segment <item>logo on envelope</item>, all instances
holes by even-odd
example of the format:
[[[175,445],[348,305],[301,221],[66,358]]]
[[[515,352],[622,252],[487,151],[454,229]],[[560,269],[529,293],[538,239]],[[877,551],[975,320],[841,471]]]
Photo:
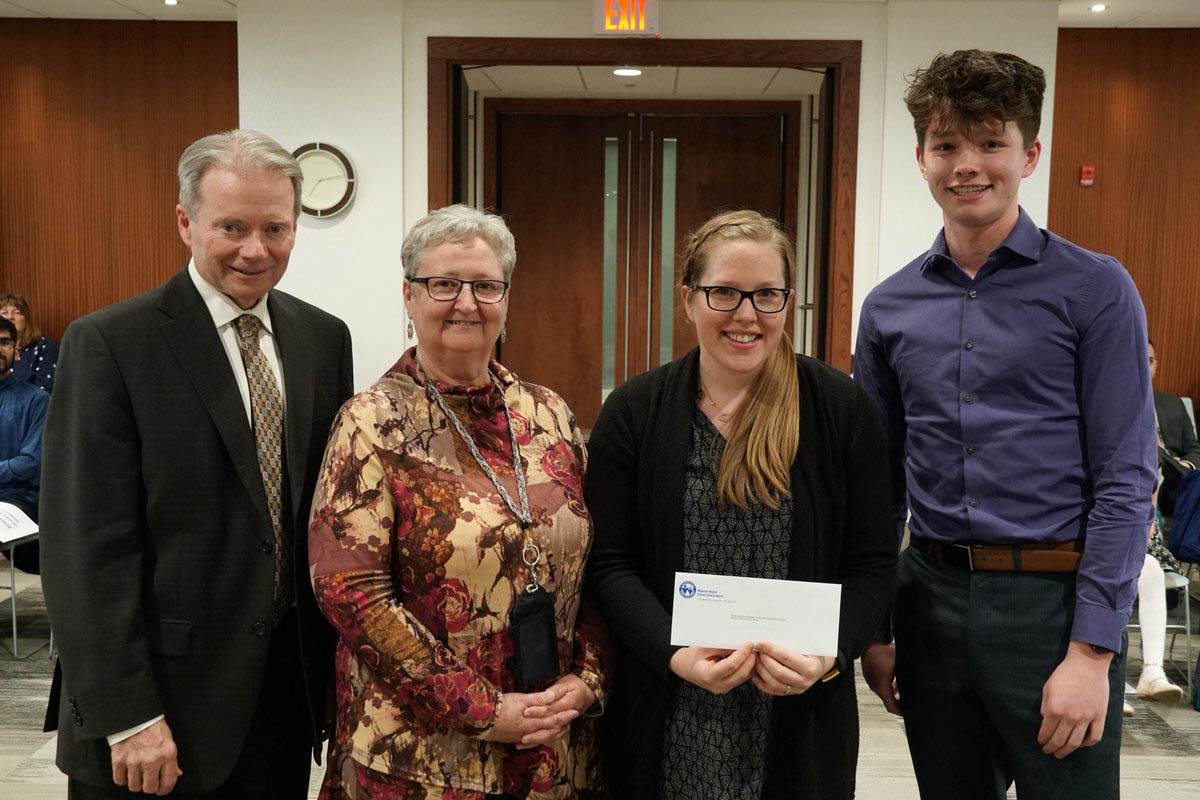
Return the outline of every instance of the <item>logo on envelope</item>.
[[[681,597],[686,598],[692,598],[697,592],[696,586],[692,581],[686,580],[679,585],[678,591]]]

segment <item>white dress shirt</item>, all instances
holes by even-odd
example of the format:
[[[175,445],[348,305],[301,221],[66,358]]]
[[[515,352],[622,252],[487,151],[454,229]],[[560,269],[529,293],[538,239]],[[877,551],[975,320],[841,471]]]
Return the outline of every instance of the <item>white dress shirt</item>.
[[[193,261],[188,261],[188,273],[211,315],[230,363],[246,412],[248,424],[252,425],[252,413],[248,382],[239,345],[239,335],[234,321],[243,314],[254,314],[262,323],[259,335],[259,345],[275,377],[281,396],[282,408],[286,409],[286,399],[278,346],[267,307],[267,295],[263,296],[252,308],[243,310],[231,299],[209,283],[200,275]],[[110,747],[148,728],[164,718],[164,714],[158,716],[141,724],[106,737]]]
[[[267,307],[267,295],[263,296],[252,308],[243,310],[231,299],[209,283],[200,274],[191,260],[188,266],[188,273],[211,315],[227,355],[244,404],[248,421],[252,420],[251,403],[247,377],[239,346],[239,335],[234,321],[243,314],[251,314],[259,318],[262,324],[259,336],[259,345],[275,377],[283,403],[282,408],[286,410],[286,397],[277,340],[274,335],[272,323]]]

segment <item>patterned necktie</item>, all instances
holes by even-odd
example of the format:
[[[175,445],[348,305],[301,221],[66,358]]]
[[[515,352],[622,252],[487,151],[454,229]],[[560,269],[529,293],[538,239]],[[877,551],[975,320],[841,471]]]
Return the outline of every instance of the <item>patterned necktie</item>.
[[[243,314],[235,320],[239,338],[239,346],[248,381],[254,434],[258,459],[274,535],[273,551],[275,556],[273,622],[278,622],[294,600],[290,568],[291,541],[286,537],[282,519],[282,447],[283,413],[282,400],[275,377],[259,345],[259,334],[262,324],[259,318],[250,314]]]

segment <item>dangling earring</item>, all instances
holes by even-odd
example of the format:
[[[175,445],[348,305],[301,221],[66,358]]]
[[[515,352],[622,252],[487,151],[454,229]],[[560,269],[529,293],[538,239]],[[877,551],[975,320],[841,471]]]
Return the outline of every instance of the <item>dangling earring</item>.
[[[502,327],[500,335],[500,342],[503,344],[506,340],[506,325]]]
[[[407,336],[410,340],[414,337],[414,329],[413,324],[411,320],[409,320],[407,326]]]

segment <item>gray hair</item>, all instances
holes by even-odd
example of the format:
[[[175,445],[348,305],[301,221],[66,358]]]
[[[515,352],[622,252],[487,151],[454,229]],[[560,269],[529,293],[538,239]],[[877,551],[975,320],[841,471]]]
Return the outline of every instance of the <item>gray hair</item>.
[[[477,238],[483,240],[490,248],[496,257],[506,281],[510,279],[516,261],[515,240],[502,217],[460,203],[433,211],[413,225],[402,244],[401,258],[405,279],[415,278],[420,260],[425,250],[447,242],[468,243]]]
[[[276,172],[289,178],[293,186],[294,196],[293,218],[298,217],[301,207],[301,184],[303,175],[296,159],[273,138],[257,131],[242,129],[236,129],[203,137],[190,145],[181,156],[178,165],[179,203],[192,218],[200,204],[199,184],[205,173],[215,165],[237,170],[259,170]]]

